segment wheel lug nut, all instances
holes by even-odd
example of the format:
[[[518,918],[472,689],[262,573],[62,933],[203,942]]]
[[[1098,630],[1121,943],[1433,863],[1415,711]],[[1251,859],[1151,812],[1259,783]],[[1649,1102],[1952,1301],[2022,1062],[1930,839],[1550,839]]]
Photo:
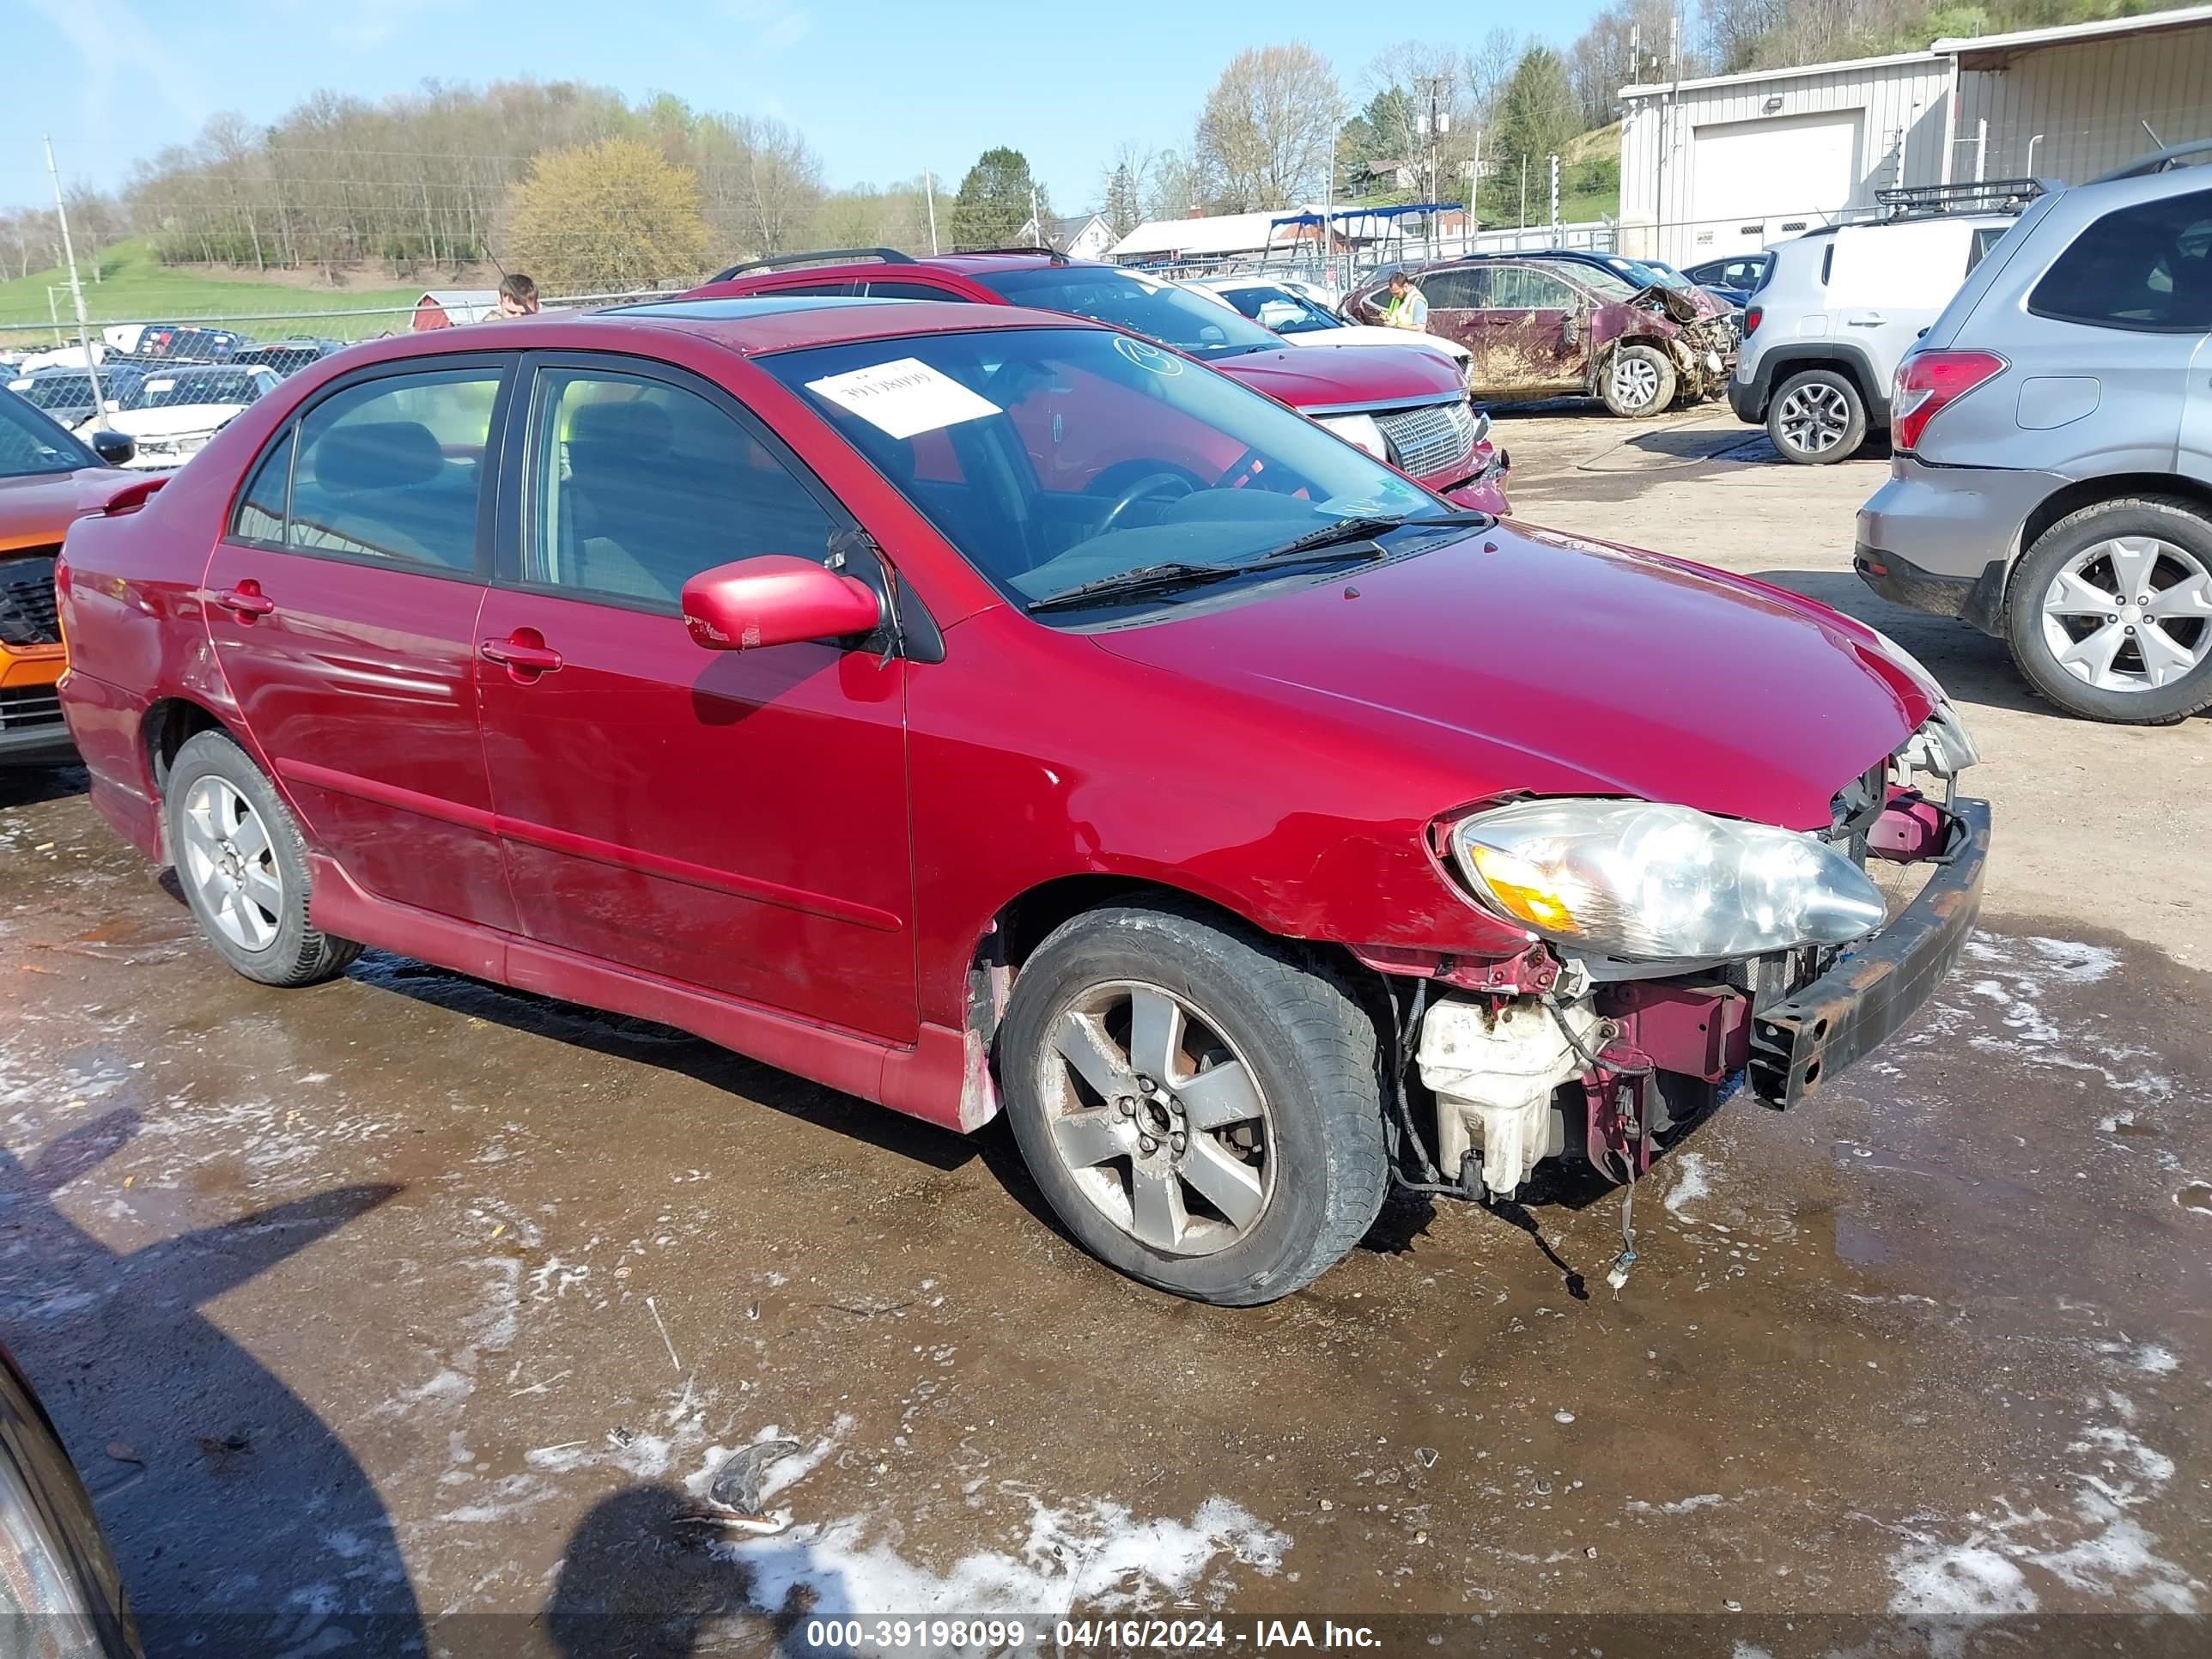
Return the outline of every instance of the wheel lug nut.
[[[1149,1134],[1140,1137],[1139,1146],[1142,1152],[1149,1156],[1158,1152],[1159,1144],[1156,1139]]]
[[[1125,1097],[1118,1099],[1116,1104],[1120,1115],[1124,1117],[1133,1117],[1136,1110],[1136,1102],[1132,1098]]]
[[[1182,1131],[1179,1130],[1171,1134],[1170,1143],[1174,1152],[1180,1153],[1185,1150],[1188,1143],[1188,1135]]]
[[[1179,1100],[1170,1097],[1166,1103],[1167,1109],[1171,1116],[1179,1119],[1184,1115],[1184,1108]]]

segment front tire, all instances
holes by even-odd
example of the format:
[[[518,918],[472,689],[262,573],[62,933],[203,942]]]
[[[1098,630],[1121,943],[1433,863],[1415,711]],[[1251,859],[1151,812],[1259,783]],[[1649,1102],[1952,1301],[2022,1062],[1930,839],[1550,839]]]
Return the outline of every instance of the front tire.
[[[264,773],[227,732],[206,730],[181,745],[166,779],[164,801],[168,844],[181,886],[205,939],[236,972],[259,983],[298,988],[336,976],[362,952],[362,945],[323,933],[308,924],[310,878],[304,840],[291,812]]]
[[[1784,459],[1797,465],[1826,465],[1842,461],[1857,452],[1866,437],[1868,419],[1865,400],[1850,377],[1832,370],[1816,369],[1792,375],[1778,388],[1769,406],[1766,425],[1771,442]]]
[[[1311,1282],[1356,1244],[1378,1213],[1389,1185],[1375,1025],[1326,970],[1274,940],[1182,910],[1130,906],[1092,911],[1065,924],[1040,945],[1018,975],[999,1042],[1000,1076],[1013,1132],[1030,1170],[1062,1223],[1099,1260],[1145,1284],[1200,1301],[1237,1307],[1271,1302]]]
[[[2039,537],[2014,568],[2006,596],[2005,634],[2014,663],[2036,691],[2057,707],[2078,716],[2114,724],[2170,725],[2212,706],[2212,522],[2185,502],[2158,498],[2130,498],[2101,503],[2069,514]]]
[[[1608,410],[1617,416],[1633,418],[1658,414],[1672,405],[1678,381],[1674,365],[1664,351],[1648,344],[1628,344],[1617,349],[1607,367],[1600,392]]]

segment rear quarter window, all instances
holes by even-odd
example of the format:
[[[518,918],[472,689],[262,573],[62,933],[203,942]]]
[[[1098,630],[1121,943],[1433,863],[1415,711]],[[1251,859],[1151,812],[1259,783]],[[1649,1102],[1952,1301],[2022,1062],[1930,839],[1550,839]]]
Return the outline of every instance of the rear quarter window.
[[[2143,332],[2212,332],[2212,189],[2114,210],[2088,224],[2052,264],[2031,292],[2027,308],[2035,315],[2088,325]]]

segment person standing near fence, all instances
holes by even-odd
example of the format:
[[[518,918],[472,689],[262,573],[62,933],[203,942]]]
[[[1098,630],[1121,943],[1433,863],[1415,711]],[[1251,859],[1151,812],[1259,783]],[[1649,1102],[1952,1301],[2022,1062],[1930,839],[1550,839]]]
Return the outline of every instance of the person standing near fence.
[[[503,274],[498,288],[495,319],[504,319],[537,314],[541,308],[537,286],[532,278],[525,273]]]
[[[1419,332],[1425,332],[1429,314],[1429,306],[1425,298],[1413,284],[1406,271],[1399,269],[1390,276],[1389,286],[1390,297],[1382,313],[1382,325]]]

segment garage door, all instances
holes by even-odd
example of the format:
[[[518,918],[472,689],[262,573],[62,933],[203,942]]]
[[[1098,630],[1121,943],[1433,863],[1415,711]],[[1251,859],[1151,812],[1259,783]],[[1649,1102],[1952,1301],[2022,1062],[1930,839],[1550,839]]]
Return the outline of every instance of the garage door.
[[[1760,248],[1817,223],[1849,204],[1861,170],[1863,110],[1775,118],[1698,127],[1693,137],[1691,253],[1688,264]]]

